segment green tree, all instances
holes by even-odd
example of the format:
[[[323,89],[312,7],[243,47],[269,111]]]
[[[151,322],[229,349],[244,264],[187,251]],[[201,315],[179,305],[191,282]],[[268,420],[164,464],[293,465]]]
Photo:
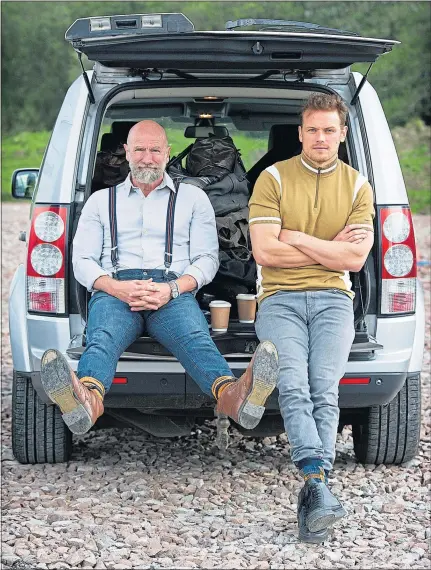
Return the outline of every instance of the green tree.
[[[380,58],[371,71],[369,79],[378,92],[391,126],[404,124],[411,118],[421,116],[429,121],[431,116],[429,95],[430,71],[431,4],[427,2],[168,2],[69,2],[10,1],[2,3],[2,105],[3,133],[13,133],[25,130],[51,129],[70,82],[79,75],[80,69],[76,55],[64,38],[65,31],[77,18],[98,15],[162,12],[183,12],[193,21],[197,30],[222,30],[226,21],[241,18],[271,18],[306,21],[356,32],[364,36],[396,39],[403,42],[390,53]],[[361,65],[353,67],[363,72],[367,66]],[[87,68],[92,68],[92,62],[85,62]]]
[[[53,4],[49,18],[44,7],[39,7],[38,2],[9,2],[2,4],[2,116],[3,132],[17,132],[23,130],[39,130],[45,128],[51,128],[61,101],[69,84],[69,68],[71,54],[64,42],[64,20],[68,19],[67,4]]]

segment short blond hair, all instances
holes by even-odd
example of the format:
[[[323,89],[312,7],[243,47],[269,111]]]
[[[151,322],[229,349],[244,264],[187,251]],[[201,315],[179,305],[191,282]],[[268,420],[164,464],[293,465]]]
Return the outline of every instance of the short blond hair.
[[[303,123],[303,118],[305,113],[309,111],[337,111],[339,115],[341,127],[345,127],[348,109],[342,98],[338,94],[312,93],[308,98],[301,111],[301,126]]]

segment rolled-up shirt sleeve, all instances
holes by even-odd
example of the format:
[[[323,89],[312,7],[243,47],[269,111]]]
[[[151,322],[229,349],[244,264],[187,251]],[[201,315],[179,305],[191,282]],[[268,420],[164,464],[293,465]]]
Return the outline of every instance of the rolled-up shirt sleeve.
[[[199,289],[213,280],[219,267],[219,248],[214,209],[207,195],[203,192],[201,192],[194,205],[192,218],[190,226],[190,263],[182,273],[193,276],[198,284],[197,289]]]
[[[72,262],[74,273],[76,280],[91,292],[94,291],[93,286],[95,281],[100,277],[104,275],[112,275],[101,267],[101,259],[103,244],[103,226],[100,219],[97,196],[92,194],[83,208],[73,242]]]

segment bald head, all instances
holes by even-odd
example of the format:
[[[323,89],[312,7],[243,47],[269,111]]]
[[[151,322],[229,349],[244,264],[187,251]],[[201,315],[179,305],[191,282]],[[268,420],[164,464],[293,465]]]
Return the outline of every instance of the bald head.
[[[129,163],[132,179],[136,183],[144,184],[146,185],[161,181],[166,165],[168,161],[170,148],[168,144],[165,130],[156,122],[149,120],[145,120],[138,123],[131,128],[127,139],[127,143],[124,147],[126,151],[126,157]]]
[[[127,140],[127,145],[131,145],[133,141],[137,138],[145,137],[150,138],[155,140],[157,139],[167,147],[168,143],[165,130],[164,128],[154,121],[150,120],[144,120],[137,123],[130,129]]]

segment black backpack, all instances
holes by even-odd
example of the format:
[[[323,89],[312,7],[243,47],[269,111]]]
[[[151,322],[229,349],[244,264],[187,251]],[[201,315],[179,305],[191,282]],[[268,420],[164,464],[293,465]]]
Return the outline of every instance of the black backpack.
[[[255,292],[257,274],[255,261],[252,256],[248,232],[248,214],[249,184],[239,150],[235,146],[231,137],[211,137],[198,139],[179,155],[171,160],[167,167],[168,174],[174,179],[200,187],[208,196],[215,211],[220,250],[219,255],[220,266],[214,280],[199,291],[198,300],[206,293],[228,301],[232,303],[232,316],[236,318],[236,294]],[[185,169],[181,165],[182,159],[187,156]]]
[[[216,216],[223,216],[247,207],[250,194],[246,171],[239,151],[235,146],[231,137],[217,137],[211,135],[207,138],[198,139],[178,155],[170,160],[167,166],[167,171],[171,178],[200,187],[206,192],[213,206]],[[185,169],[182,167],[181,160],[187,156]]]
[[[230,136],[226,136],[221,138],[214,136],[210,136],[206,138],[197,139],[188,152],[186,160],[186,170],[189,175],[193,177],[208,176],[214,176],[219,180],[234,170],[234,166],[238,152]]]
[[[104,150],[97,153],[95,168],[92,183],[92,191],[117,185],[125,180],[129,172],[129,165],[126,159],[126,152],[123,145],[119,145],[115,150]]]

